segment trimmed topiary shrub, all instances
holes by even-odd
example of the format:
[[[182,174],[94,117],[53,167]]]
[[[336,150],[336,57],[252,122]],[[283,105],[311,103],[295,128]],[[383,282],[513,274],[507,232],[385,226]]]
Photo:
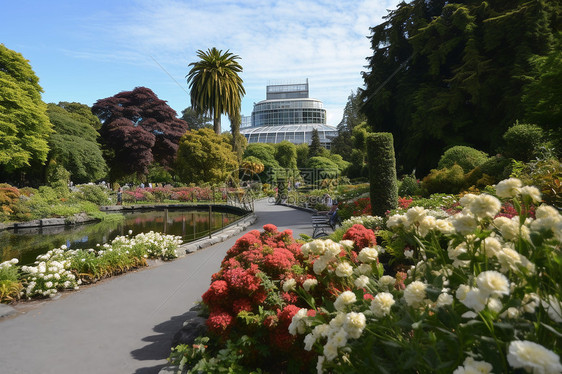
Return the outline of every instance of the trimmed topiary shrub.
[[[451,168],[455,164],[459,165],[466,174],[486,161],[488,157],[486,153],[470,147],[464,146],[454,146],[454,147],[447,149],[441,157],[438,164],[438,169]]]
[[[407,175],[403,177],[403,178],[398,189],[399,196],[415,196],[421,194],[421,188],[417,180],[414,175]]]
[[[495,156],[490,158],[485,162],[475,168],[467,174],[465,176],[465,187],[475,186],[479,187],[483,187],[487,185],[495,184],[502,180],[509,178],[512,171],[512,159],[500,156]]]
[[[531,160],[535,156],[539,146],[543,144],[545,136],[543,130],[539,126],[531,124],[521,124],[517,123],[511,127],[504,133],[503,138],[505,142],[505,148],[504,152],[506,156],[511,157],[517,160],[526,162]]]
[[[398,193],[396,171],[396,164],[393,143],[393,137],[391,133],[372,133],[367,136],[367,162],[369,170],[370,190],[370,195],[372,211],[372,216],[385,216],[386,212],[397,207]]]
[[[436,169],[431,170],[430,174],[425,177],[422,181],[422,186],[429,194],[438,193],[444,193],[455,194],[460,192],[463,188],[465,182],[463,169],[457,163],[450,168]]]

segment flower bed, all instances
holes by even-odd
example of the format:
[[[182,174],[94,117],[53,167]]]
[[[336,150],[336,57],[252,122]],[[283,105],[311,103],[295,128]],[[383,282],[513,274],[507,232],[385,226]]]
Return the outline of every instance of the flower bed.
[[[357,224],[350,227],[341,241],[316,240],[303,244],[295,241],[287,230],[281,234],[271,225],[244,235],[229,252],[202,301],[208,312],[209,336],[202,337],[192,346],[177,346],[170,359],[181,366],[183,372],[269,372],[392,373],[396,372],[443,373],[491,373],[510,372],[561,373],[560,356],[562,349],[562,253],[562,215],[554,208],[542,204],[535,209],[535,219],[528,217],[530,205],[540,202],[540,193],[534,187],[522,187],[519,181],[511,179],[497,184],[496,196],[467,194],[460,199],[461,211],[445,218],[419,206],[387,218],[386,227],[375,233]],[[512,219],[499,214],[503,203],[497,197],[510,201],[517,212]],[[383,247],[375,243],[375,234],[383,240]],[[389,259],[388,264],[381,263],[381,258]]]
[[[95,249],[78,250],[70,250],[64,245],[37,257],[37,261],[31,266],[17,267],[17,258],[0,264],[0,302],[10,302],[19,298],[52,297],[62,290],[78,289],[80,284],[94,282],[103,278],[122,273],[132,269],[147,265],[146,258],[159,258],[167,260],[177,257],[175,250],[181,242],[181,237],[151,232],[136,235],[135,237],[123,236],[115,238],[112,242],[99,246]]]

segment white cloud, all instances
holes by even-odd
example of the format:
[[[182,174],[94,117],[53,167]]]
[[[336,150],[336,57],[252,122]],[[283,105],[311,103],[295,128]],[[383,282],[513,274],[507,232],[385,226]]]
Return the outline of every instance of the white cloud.
[[[189,63],[197,60],[196,50],[214,47],[232,52],[240,56],[247,94],[243,101],[243,114],[250,115],[251,103],[265,99],[265,86],[270,81],[301,81],[309,77],[312,96],[324,102],[328,112],[329,124],[336,125],[339,121],[349,93],[364,84],[360,74],[365,69],[366,57],[371,55],[370,44],[367,37],[370,33],[369,27],[377,25],[387,13],[386,9],[395,7],[397,0],[376,0],[306,1],[302,0],[248,1],[221,0],[201,1],[165,0],[161,1],[139,0],[135,6],[127,7],[127,15],[113,16],[105,14],[107,18],[115,17],[114,22],[104,22],[105,38],[120,49],[118,53],[103,51],[97,57],[106,59],[114,57],[133,63],[151,63],[147,56],[154,56],[178,82],[184,83]],[[95,54],[82,53],[84,58],[97,58]]]

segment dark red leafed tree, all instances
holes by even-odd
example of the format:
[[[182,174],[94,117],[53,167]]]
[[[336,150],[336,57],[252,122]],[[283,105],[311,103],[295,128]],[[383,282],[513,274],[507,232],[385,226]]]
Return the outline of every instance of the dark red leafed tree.
[[[139,176],[147,175],[150,163],[157,162],[166,168],[172,166],[178,147],[179,139],[188,129],[188,124],[184,121],[177,118],[177,114],[165,101],[158,98],[153,91],[145,87],[138,87],[131,91],[123,91],[111,97],[99,100],[92,106],[92,112],[103,122],[100,131],[101,141],[105,151],[107,162],[111,169],[110,176],[113,180],[123,176],[135,173]]]

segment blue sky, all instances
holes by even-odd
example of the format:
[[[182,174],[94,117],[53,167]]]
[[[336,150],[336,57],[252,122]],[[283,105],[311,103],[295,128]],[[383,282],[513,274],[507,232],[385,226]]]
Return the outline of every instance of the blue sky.
[[[381,23],[388,9],[394,9],[399,0],[316,0],[312,1],[296,0],[269,1],[261,0],[236,1],[232,0],[121,0],[71,0],[33,1],[4,1],[0,15],[0,43],[22,54],[30,63],[44,89],[43,98],[44,102],[74,101],[92,105],[95,101],[138,86],[147,86],[179,113],[190,104],[186,79],[190,63],[197,60],[196,51],[214,47],[240,55],[246,93],[242,102],[242,115],[250,115],[254,104],[265,99],[265,88],[268,83],[299,82],[309,79],[311,97],[324,101],[328,125],[338,125],[349,93],[364,85],[360,73],[366,70],[366,58],[372,54],[369,41],[370,27]],[[223,131],[229,128],[228,121],[223,121]]]

